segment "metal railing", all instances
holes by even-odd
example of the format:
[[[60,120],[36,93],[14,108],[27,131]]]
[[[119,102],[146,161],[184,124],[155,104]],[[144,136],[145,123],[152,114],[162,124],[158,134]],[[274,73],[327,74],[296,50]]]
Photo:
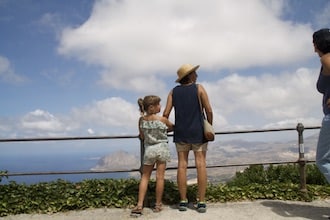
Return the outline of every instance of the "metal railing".
[[[296,130],[298,133],[298,150],[299,156],[297,161],[277,162],[252,163],[244,164],[231,164],[221,165],[207,166],[207,168],[217,168],[245,166],[258,165],[285,164],[294,163],[299,164],[300,178],[300,188],[302,191],[306,191],[306,179],[305,164],[311,162],[316,162],[314,161],[307,161],[304,156],[304,143],[303,134],[304,130],[320,129],[320,126],[304,127],[302,123],[298,123],[296,128],[289,128],[267,129],[250,130],[232,131],[215,132],[215,135],[226,135],[235,134],[256,133],[269,132],[288,131],[292,131]],[[94,170],[80,171],[73,171],[39,172],[10,172],[0,173],[0,176],[4,177],[17,176],[24,176],[28,175],[32,176],[41,175],[58,175],[67,174],[71,175],[76,174],[86,174],[109,173],[132,172],[141,171],[143,155],[144,153],[144,146],[142,141],[140,141],[140,158],[141,164],[140,168],[133,169],[101,171]],[[59,137],[37,138],[14,138],[0,139],[0,143],[3,142],[24,142],[47,141],[74,141],[89,140],[112,139],[135,139],[139,138],[136,134],[135,136],[129,135],[127,136],[96,136],[74,137]],[[177,169],[177,167],[168,167],[167,170]],[[188,166],[188,169],[194,169],[196,166]],[[169,136],[173,136],[171,133]]]

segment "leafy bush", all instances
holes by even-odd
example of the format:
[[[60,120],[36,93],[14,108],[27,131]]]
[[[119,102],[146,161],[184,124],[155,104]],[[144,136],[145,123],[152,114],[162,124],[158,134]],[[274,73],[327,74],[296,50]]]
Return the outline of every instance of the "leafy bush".
[[[89,208],[99,208],[103,207],[114,208],[128,208],[136,205],[137,202],[139,179],[90,179],[76,183],[60,180],[29,185],[23,184],[18,184],[12,181],[8,184],[0,185],[0,217],[24,213],[48,213],[63,212],[71,210],[81,210]],[[300,192],[299,178],[297,177],[298,167],[293,165],[286,166],[269,166],[267,170],[260,166],[252,166],[248,168],[242,173],[237,173],[236,177],[230,183],[226,184],[208,185],[205,199],[209,202],[223,202],[249,200],[266,199],[310,201],[321,198],[327,198],[330,194],[330,185],[307,185],[308,192]],[[166,180],[163,200],[164,204],[172,205],[177,203],[179,199],[179,193],[176,183]],[[313,184],[320,182],[324,183],[315,166],[307,166],[307,176],[312,176]],[[155,190],[156,184],[153,179],[149,184],[149,189],[146,198],[146,206],[150,206],[155,198]],[[188,186],[187,195],[190,202],[196,202],[196,197],[198,189],[197,185]]]
[[[3,177],[4,177],[8,178],[7,173],[9,172],[7,171],[0,171],[0,182],[1,182]]]
[[[307,165],[306,168],[306,180],[307,184],[322,185],[327,185],[328,183],[326,179],[323,174],[319,171],[318,167],[314,164],[312,165]]]
[[[228,185],[233,186],[244,186],[250,184],[257,183],[261,184],[282,183],[288,183],[299,184],[300,180],[299,165],[293,164],[286,165],[276,165],[278,166],[271,165],[267,167],[260,165],[252,165],[248,168],[243,171],[245,172],[237,172],[235,177],[230,181],[229,180]],[[326,185],[327,183],[325,178],[318,169],[315,164],[306,164],[306,184]]]

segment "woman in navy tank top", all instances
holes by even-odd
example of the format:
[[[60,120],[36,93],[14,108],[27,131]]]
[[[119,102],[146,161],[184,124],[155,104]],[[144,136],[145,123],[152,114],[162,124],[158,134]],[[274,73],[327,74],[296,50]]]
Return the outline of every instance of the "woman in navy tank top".
[[[168,96],[166,106],[164,110],[163,116],[168,118],[173,107],[174,109],[175,118],[174,135],[174,141],[176,146],[178,157],[178,161],[177,180],[180,196],[179,211],[186,211],[188,206],[187,193],[187,175],[188,157],[190,149],[194,152],[196,169],[197,169],[198,197],[197,212],[206,212],[205,196],[207,184],[206,159],[207,141],[204,137],[202,111],[205,111],[207,120],[212,124],[213,118],[212,110],[207,93],[202,85],[196,84],[197,76],[196,70],[200,67],[187,64],[183,64],[177,72],[178,78],[176,82],[180,84],[171,90]]]

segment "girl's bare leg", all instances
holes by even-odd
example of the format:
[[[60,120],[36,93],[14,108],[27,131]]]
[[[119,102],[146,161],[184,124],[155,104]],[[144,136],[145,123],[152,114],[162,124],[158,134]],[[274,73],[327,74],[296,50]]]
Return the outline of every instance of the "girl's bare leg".
[[[143,168],[141,180],[139,186],[138,204],[136,205],[139,207],[143,207],[143,204],[146,193],[148,186],[148,185],[150,178],[154,165],[143,165]]]

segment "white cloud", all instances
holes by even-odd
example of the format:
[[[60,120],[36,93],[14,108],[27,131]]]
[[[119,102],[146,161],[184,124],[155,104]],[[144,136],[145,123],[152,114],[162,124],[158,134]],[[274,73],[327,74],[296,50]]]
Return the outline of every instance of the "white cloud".
[[[294,128],[298,123],[302,123],[305,127],[308,126],[320,126],[320,119],[312,118],[298,118],[294,119],[287,119],[282,121],[278,121],[274,123],[270,123],[262,127],[265,129],[283,128]]]
[[[266,128],[291,126],[299,122],[310,124],[318,124],[318,120],[321,116],[321,96],[316,92],[315,85],[318,70],[302,68],[277,74],[243,74],[255,67],[277,68],[282,70],[294,66],[300,66],[314,56],[311,40],[311,25],[283,20],[283,15],[289,2],[281,0],[220,0],[190,1],[186,0],[120,1],[101,0],[96,1],[92,12],[87,21],[80,26],[66,28],[60,33],[58,52],[62,55],[74,58],[99,67],[100,73],[99,84],[112,90],[126,90],[121,97],[111,97],[96,101],[80,108],[76,107],[65,117],[52,114],[44,110],[36,110],[27,114],[22,118],[20,126],[29,134],[70,134],[77,132],[99,135],[130,134],[137,133],[138,107],[136,103],[124,97],[128,95],[139,96],[153,93],[162,96],[162,105],[165,106],[168,87],[174,87],[175,72],[182,63],[202,64],[200,70],[204,72],[202,83],[207,90],[213,107],[216,131],[261,127]],[[8,59],[0,56],[0,80],[15,81],[23,80],[14,71]],[[59,14],[47,13],[37,23],[58,30],[64,26]],[[328,21],[329,3],[318,17],[320,22]],[[48,70],[44,74],[51,78],[58,77],[58,70]],[[65,85],[72,81],[70,76],[62,81]],[[16,130],[9,127],[0,127],[2,131]],[[233,72],[224,76],[224,70]],[[171,84],[165,82],[169,77]],[[210,74],[216,75],[209,79]]]
[[[87,132],[92,135],[95,134],[94,130],[90,128],[86,130],[88,131]]]
[[[214,125],[216,131],[240,130],[249,129],[263,128],[267,129],[272,128],[295,127],[297,123],[301,122],[306,126],[316,126],[320,124],[322,114],[321,105],[321,95],[317,93],[315,86],[318,70],[314,69],[301,68],[291,72],[284,72],[276,76],[268,74],[262,74],[258,76],[245,76],[238,73],[234,73],[217,81],[211,82],[201,82],[208,92],[214,113]],[[117,97],[110,97],[79,108],[74,108],[68,116],[56,116],[46,111],[38,109],[23,116],[18,125],[12,120],[12,126],[0,127],[3,132],[13,134],[16,129],[22,132],[16,135],[31,136],[70,136],[74,134],[84,135],[86,133],[94,135],[106,135],[137,134],[137,123],[139,115],[138,107],[135,102],[131,103],[123,98]],[[161,104],[165,106],[165,99]],[[169,119],[173,120],[173,116]]]
[[[306,126],[315,126],[319,125],[322,114],[321,105],[321,95],[316,91],[315,86],[318,70],[314,69],[300,68],[293,72],[284,72],[276,76],[268,74],[262,74],[259,76],[246,76],[235,73],[214,82],[201,82],[208,92],[214,112],[214,124],[216,131],[229,130],[256,129],[259,125],[263,128],[272,128],[295,127],[297,123],[301,122]],[[81,123],[79,127],[87,127],[90,122],[101,128],[92,130],[107,132],[106,134],[117,134],[123,132],[131,134],[137,132],[137,122],[139,115],[137,105],[118,97],[114,97],[97,101],[92,104],[79,109],[74,109],[72,113],[74,118]],[[166,101],[163,101],[163,107]]]
[[[135,1],[114,1],[102,0],[96,2],[91,15],[87,21],[79,27],[67,28],[63,31],[58,49],[59,53],[68,56],[74,57],[87,63],[103,67],[102,83],[111,87],[127,90],[144,91],[155,83],[163,87],[162,83],[158,80],[159,76],[171,76],[182,63],[197,63],[202,64],[205,70],[210,70],[227,68],[232,69],[271,65],[285,65],[304,60],[313,54],[305,51],[311,51],[311,30],[308,24],[294,24],[288,21],[281,20],[280,16],[284,6],[283,1],[248,1],[242,0],[238,1],[224,0],[192,1],[159,0],[149,1],[145,0]],[[136,78],[151,78],[149,85],[142,87]]]
[[[19,121],[13,119],[10,123],[7,121],[0,127],[0,131],[4,132],[0,135],[6,137],[11,136],[12,138],[26,136],[32,137],[39,136],[45,137],[54,136],[71,136],[78,135],[82,136],[86,134],[86,132],[91,135],[130,135],[138,133],[138,118],[140,115],[138,110],[138,106],[130,103],[121,98],[113,97],[97,101],[90,105],[85,106],[81,108],[74,108],[68,116],[54,115],[44,110],[37,109],[24,115]]]
[[[48,112],[43,110],[37,109],[37,110],[30,112],[21,118],[20,127],[24,133],[31,134],[38,134],[42,135],[47,134],[47,136],[52,135],[56,135],[63,134],[70,130],[65,124],[65,123],[53,115]]]
[[[15,84],[24,82],[26,79],[16,73],[15,72],[12,67],[10,62],[6,57],[0,56],[0,81],[5,81],[3,82],[11,83]]]
[[[172,84],[175,79],[175,72],[182,63],[192,63],[201,64],[203,73],[203,84],[208,91],[213,107],[216,130],[255,128],[259,126],[264,128],[294,126],[300,121],[309,125],[317,125],[322,115],[321,106],[321,96],[315,89],[318,69],[298,68],[294,71],[283,71],[277,74],[269,73],[245,75],[246,70],[251,70],[255,67],[277,68],[283,70],[287,67],[308,65],[314,55],[311,41],[312,29],[310,23],[301,23],[297,21],[283,20],[285,13],[292,9],[287,1],[279,0],[239,0],[235,1],[225,0],[189,1],[162,0],[118,1],[100,0],[95,3],[92,13],[86,22],[77,27],[68,27],[62,31],[58,52],[64,56],[73,57],[86,63],[101,67],[99,83],[111,89],[126,90],[132,94],[155,93],[163,97],[169,87],[164,80],[171,76]],[[72,117],[81,122],[79,126],[89,128],[91,123],[103,127],[98,129],[93,126],[94,132],[108,128],[115,132],[127,131],[132,133],[136,130],[137,106],[122,98],[114,97],[95,102],[83,108],[73,110]],[[327,22],[329,2],[318,17],[319,21]],[[219,76],[208,79],[211,74],[218,74],[224,70],[234,72],[222,78]]]
[[[168,92],[165,89],[165,83],[159,79],[157,79],[155,75],[149,74],[151,75],[141,76],[135,76],[134,72],[131,72],[130,77],[126,74],[117,73],[111,72],[103,72],[101,75],[101,80],[100,78],[99,84],[105,87],[109,87],[109,86],[113,89],[127,90],[128,91],[133,92],[137,92],[146,94],[151,93],[157,91],[157,94]],[[125,82],[124,86],[123,82]]]
[[[97,101],[92,104],[79,109],[77,108],[73,109],[72,113],[72,117],[74,121],[79,121],[79,127],[81,128],[89,126],[92,123],[94,127],[93,130],[97,131],[96,127],[102,128],[102,134],[113,135],[117,135],[121,133],[127,133],[131,134],[134,130],[137,134],[137,123],[139,115],[138,108],[137,104],[134,105],[121,98],[113,97],[98,101]]]
[[[254,129],[260,126],[265,129],[272,128],[295,127],[297,123],[301,122],[306,126],[315,126],[319,125],[322,113],[321,110],[321,95],[316,92],[315,85],[317,77],[317,70],[304,68],[300,68],[293,72],[288,72],[282,73],[277,76],[267,74],[263,74],[259,76],[245,76],[235,73],[214,82],[201,82],[208,92],[214,112],[214,125],[216,131]],[[21,121],[21,126],[27,134],[62,135],[69,135],[81,131],[85,133],[96,135],[106,135],[133,134],[137,133],[137,123],[139,115],[137,104],[118,97],[113,97],[96,101],[89,105],[79,108],[74,108],[68,117],[55,116],[43,110],[36,110],[25,115]]]
[[[319,124],[318,115],[320,118],[322,113],[321,106],[321,96],[316,90],[315,85],[318,75],[318,70],[302,68],[292,72],[288,72],[275,75],[263,74],[259,76],[243,76],[236,73],[223,78],[213,83],[202,82],[209,94],[213,107],[222,117],[226,119],[227,123],[235,126],[246,124],[246,126],[252,125],[265,124],[268,128],[270,124],[277,128],[279,124],[283,127],[295,125],[299,122],[303,122],[309,124]],[[226,128],[227,124],[219,123],[214,122],[219,125],[219,129]]]

